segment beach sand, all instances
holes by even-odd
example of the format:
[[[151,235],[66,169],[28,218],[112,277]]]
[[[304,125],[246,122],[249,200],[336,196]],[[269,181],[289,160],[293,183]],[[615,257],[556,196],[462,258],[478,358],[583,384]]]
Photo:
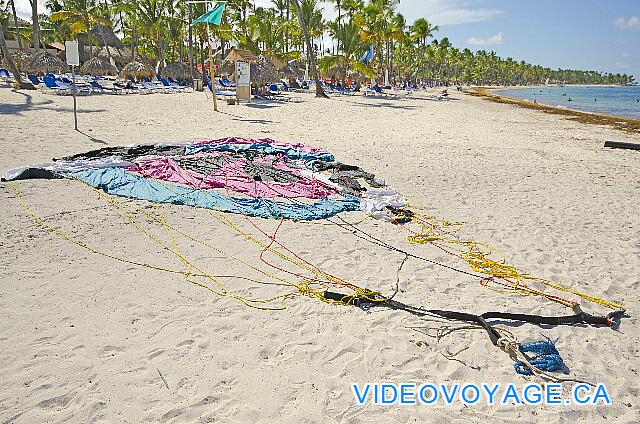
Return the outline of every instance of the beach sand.
[[[323,100],[300,94],[301,103],[258,103],[236,107],[220,103],[221,113],[214,114],[204,94],[93,96],[78,98],[80,133],[73,130],[72,98],[4,88],[0,89],[0,171],[106,146],[233,136],[264,137],[329,148],[341,162],[358,165],[382,178],[437,217],[468,223],[460,231],[464,237],[491,243],[521,270],[624,304],[632,317],[623,320],[618,332],[609,328],[512,326],[520,342],[539,340],[543,334],[555,340],[572,378],[607,384],[612,406],[513,406],[507,405],[357,406],[351,383],[514,383],[519,387],[542,380],[516,375],[510,357],[492,345],[484,331],[458,332],[439,342],[406,327],[420,321],[400,312],[381,309],[366,313],[354,307],[332,306],[304,296],[288,301],[286,311],[255,310],[186,282],[181,276],[138,267],[89,252],[37,224],[20,205],[11,186],[0,182],[0,423],[71,422],[137,423],[142,422],[326,423],[349,422],[484,422],[489,414],[493,422],[586,422],[637,423],[640,416],[640,330],[635,316],[640,306],[640,152],[603,149],[604,140],[640,142],[640,136],[454,92],[454,100],[437,102],[421,96],[398,99],[342,97]],[[571,314],[569,309],[539,298],[497,293],[480,286],[478,279],[410,258],[396,275],[404,256],[375,246],[332,224],[284,222],[277,237],[294,252],[326,271],[364,287],[391,293],[399,277],[397,300],[426,307],[474,312],[503,311],[557,315]],[[31,180],[15,182],[25,201],[48,224],[97,249],[128,259],[183,270],[180,260],[151,241],[89,187],[64,180]],[[261,249],[198,208],[162,205],[168,223],[255,265],[279,274],[258,259]],[[405,250],[466,270],[463,262],[427,245],[409,245],[401,228],[368,218],[358,227]],[[213,274],[255,276],[255,272],[214,250],[180,238],[181,251]],[[228,288],[254,294],[278,293],[279,289],[261,288],[236,278],[220,278]],[[242,216],[227,216],[252,235],[258,233]],[[610,310],[585,301],[582,309],[602,316]],[[256,219],[258,224],[273,233],[278,222]],[[343,214],[350,223],[363,220],[363,212]],[[151,203],[118,199],[154,211]],[[440,352],[454,353],[468,347],[451,360]],[[290,266],[268,254],[270,263]]]

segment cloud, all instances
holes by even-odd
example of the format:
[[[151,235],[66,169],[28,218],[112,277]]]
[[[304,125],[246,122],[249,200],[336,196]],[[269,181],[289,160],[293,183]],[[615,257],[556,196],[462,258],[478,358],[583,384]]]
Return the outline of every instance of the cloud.
[[[484,38],[472,37],[466,40],[467,45],[479,46],[484,46],[499,45],[503,44],[503,34],[504,33],[500,32],[492,37]]]
[[[636,16],[632,16],[628,18],[621,17],[615,20],[614,22],[614,26],[621,29],[636,29],[640,28],[640,17]]]
[[[500,9],[490,9],[479,7],[474,7],[474,1],[464,0],[401,0],[398,10],[406,17],[408,22],[412,22],[418,18],[423,17],[432,23],[438,25],[454,25],[479,22],[488,20],[503,13]]]
[[[31,22],[31,6],[29,0],[15,0],[16,14],[21,18]],[[44,13],[48,13],[48,10],[46,8],[44,0],[38,0],[38,14]]]

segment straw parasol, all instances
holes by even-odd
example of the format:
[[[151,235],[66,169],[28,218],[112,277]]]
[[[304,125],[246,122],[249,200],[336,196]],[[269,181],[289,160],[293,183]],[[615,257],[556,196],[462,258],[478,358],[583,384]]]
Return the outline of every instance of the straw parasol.
[[[24,70],[27,72],[37,73],[60,72],[68,72],[68,67],[62,60],[46,51],[45,51],[31,55],[33,56],[24,64]]]
[[[154,74],[152,69],[146,65],[138,61],[132,61],[123,67],[119,75],[124,78],[131,77],[137,80],[147,77],[153,78]]]
[[[294,78],[296,78],[304,75],[304,70],[299,68],[295,68],[290,65],[285,65],[280,71],[285,77]]]
[[[274,63],[269,59],[264,57],[260,57],[257,62],[250,64],[250,73],[252,82],[255,82],[259,84],[271,83],[279,80],[279,75],[276,67]]]
[[[17,50],[10,53],[14,63],[18,71],[23,71],[27,62],[28,62],[32,55],[28,52],[24,50]],[[2,62],[2,66],[6,68],[8,67],[8,63],[5,57]]]
[[[131,50],[125,47],[117,48],[109,46],[104,46],[97,54],[97,56],[104,60],[110,61],[112,58],[116,65],[117,66],[122,67],[127,64],[133,60],[137,60],[148,65],[147,61],[139,57],[132,59],[132,54]]]
[[[124,46],[120,39],[116,36],[112,29],[107,26],[103,25],[96,25],[88,31],[89,38],[94,38],[97,42],[98,46],[109,46],[114,47],[121,50]]]
[[[164,69],[163,73],[167,76],[175,78],[179,80],[190,81],[192,80],[192,74],[190,66],[187,64],[179,62],[175,62],[168,65]]]
[[[95,76],[114,75],[118,74],[117,68],[107,61],[102,59],[98,57],[95,57],[84,63],[80,70],[81,73]]]

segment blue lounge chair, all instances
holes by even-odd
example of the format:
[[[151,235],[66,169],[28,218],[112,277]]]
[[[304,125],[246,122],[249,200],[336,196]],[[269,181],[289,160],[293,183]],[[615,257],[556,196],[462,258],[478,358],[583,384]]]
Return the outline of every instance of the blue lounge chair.
[[[66,94],[73,91],[73,87],[65,84],[56,80],[52,75],[46,75],[43,79],[44,85],[50,90],[54,92],[62,94]]]
[[[381,87],[377,85],[373,85],[375,86],[371,87],[364,92],[364,96],[372,95],[374,96],[381,95],[385,95],[384,91],[383,91],[382,87]]]
[[[223,87],[226,88],[235,88],[236,86],[236,84],[232,82],[227,79],[218,79],[218,83]]]
[[[236,98],[236,93],[232,91],[223,91],[216,88],[216,96],[225,98],[232,97]],[[212,88],[211,83],[210,82],[207,86],[209,90],[210,92]]]
[[[92,80],[91,82],[90,80],[90,85],[93,92],[119,94],[123,92],[123,89],[119,87],[114,86],[113,88],[110,88],[102,86],[97,80]]]
[[[13,78],[12,74],[6,69],[2,68],[0,68],[0,79],[3,79],[1,80],[6,81]]]
[[[159,80],[163,85],[165,87],[169,89],[181,91],[187,90],[189,87],[175,83],[173,83],[164,78],[160,78]]]
[[[156,85],[156,84],[149,81],[144,81],[144,79],[141,83],[142,87],[147,90],[151,92],[156,92],[161,91],[166,92],[167,90],[164,86],[160,85]]]
[[[32,74],[28,74],[27,77],[30,82],[35,86],[37,86],[41,84],[42,83],[38,78],[37,76]]]
[[[272,95],[279,95],[281,94],[279,88],[277,84],[270,84],[268,88],[268,93]]]

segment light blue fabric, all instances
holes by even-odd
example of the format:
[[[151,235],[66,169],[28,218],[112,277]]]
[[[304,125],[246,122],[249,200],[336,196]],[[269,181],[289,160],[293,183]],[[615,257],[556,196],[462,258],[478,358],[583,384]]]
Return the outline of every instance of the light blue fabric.
[[[193,206],[234,213],[241,213],[246,215],[267,218],[282,218],[296,220],[315,220],[327,218],[345,211],[354,211],[360,209],[360,198],[353,196],[345,196],[341,199],[332,199],[324,198],[312,204],[302,204],[277,202],[268,199],[232,198],[211,190],[199,190],[169,183],[162,183],[128,171],[122,168],[108,168],[90,169],[69,173],[74,177],[109,194],[157,202]]]
[[[189,155],[201,152],[221,151],[222,152],[247,152],[254,151],[266,154],[282,154],[292,159],[300,159],[306,161],[318,160],[327,162],[331,162],[335,160],[334,156],[331,153],[322,151],[318,152],[310,152],[306,150],[292,147],[273,146],[272,144],[265,142],[256,142],[251,144],[233,143],[220,143],[197,145],[187,145],[185,154]]]

